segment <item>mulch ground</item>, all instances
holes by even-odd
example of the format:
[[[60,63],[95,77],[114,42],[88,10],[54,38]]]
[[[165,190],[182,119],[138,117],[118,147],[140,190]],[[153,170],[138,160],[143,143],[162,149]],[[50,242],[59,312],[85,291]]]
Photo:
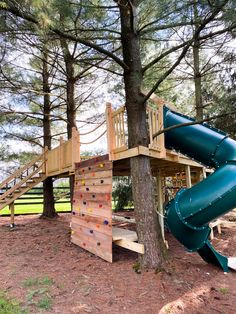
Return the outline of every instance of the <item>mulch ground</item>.
[[[26,308],[29,313],[58,313],[62,314],[79,313],[116,313],[149,314],[184,313],[189,314],[208,313],[236,314],[236,272],[224,273],[216,267],[206,264],[196,253],[189,253],[168,233],[167,238],[169,245],[169,259],[165,270],[156,274],[152,271],[139,274],[134,271],[133,266],[137,260],[137,254],[121,248],[114,247],[114,263],[110,264],[91,254],[79,247],[70,243],[70,214],[61,214],[56,220],[47,220],[41,219],[37,216],[16,216],[16,227],[14,231],[10,231],[8,226],[9,218],[1,218],[0,227],[0,290],[5,291],[7,295],[20,301],[22,307]],[[218,250],[227,255],[236,256],[236,223],[229,227],[222,228],[223,233],[220,235],[216,234],[213,244]],[[46,304],[38,302],[43,298]],[[51,302],[48,307],[47,298]]]

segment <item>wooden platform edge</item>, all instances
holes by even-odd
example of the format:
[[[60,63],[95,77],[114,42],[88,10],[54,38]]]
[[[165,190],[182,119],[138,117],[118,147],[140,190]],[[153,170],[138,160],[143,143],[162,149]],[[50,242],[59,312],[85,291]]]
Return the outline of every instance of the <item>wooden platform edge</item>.
[[[115,227],[112,228],[113,238],[113,243],[117,245],[118,246],[125,248],[138,253],[140,254],[144,254],[144,245],[136,242],[134,242],[138,240],[137,233],[134,231],[126,229]]]
[[[130,250],[136,252],[140,254],[144,254],[144,245],[136,242],[131,241],[124,239],[120,239],[122,240],[113,241],[113,243],[119,246]]]

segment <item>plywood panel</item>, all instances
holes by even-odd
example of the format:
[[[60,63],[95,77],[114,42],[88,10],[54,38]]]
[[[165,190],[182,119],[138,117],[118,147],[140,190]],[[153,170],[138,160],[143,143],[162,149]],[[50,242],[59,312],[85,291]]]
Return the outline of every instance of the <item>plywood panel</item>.
[[[87,179],[83,178],[79,179],[75,178],[76,187],[77,186],[99,186],[110,185],[111,179],[110,177],[103,177],[99,178],[89,178]],[[103,175],[104,171],[103,172],[102,170],[101,175]]]
[[[73,207],[71,228],[72,230],[71,241],[76,244],[102,258],[112,263],[112,179],[112,162],[108,160],[109,156],[105,155],[77,163],[75,171],[75,180],[73,202]]]
[[[75,224],[82,227],[86,227],[90,229],[96,230],[108,235],[110,235],[112,234],[112,230],[111,221],[110,221],[105,217],[100,217],[85,215],[84,213],[84,216],[78,214],[73,216],[71,225]]]
[[[76,199],[73,203],[73,210],[80,212],[84,212],[89,214],[94,213],[94,215],[98,216],[109,217],[109,219],[112,215],[111,208],[111,202],[109,201],[100,201],[88,200],[85,198],[77,200]]]
[[[81,238],[81,234],[79,237],[76,233],[71,235],[71,242],[77,245],[94,254],[109,262],[112,262],[112,249],[110,249],[110,242],[108,246],[104,246],[104,241],[103,244],[100,246],[94,246],[94,243],[89,242],[86,237],[85,241]]]
[[[102,171],[92,172],[91,171],[87,173],[83,173],[82,175],[77,175],[76,173],[75,178],[75,180],[79,180],[83,179],[83,180],[99,178],[105,178],[110,177],[110,170],[106,171],[105,172],[102,168]]]
[[[111,200],[111,193],[92,193],[88,191],[89,192],[82,192],[78,189],[79,190],[74,191],[74,201],[77,201],[79,199],[86,199],[87,201],[91,200],[98,201],[106,201],[110,202]]]

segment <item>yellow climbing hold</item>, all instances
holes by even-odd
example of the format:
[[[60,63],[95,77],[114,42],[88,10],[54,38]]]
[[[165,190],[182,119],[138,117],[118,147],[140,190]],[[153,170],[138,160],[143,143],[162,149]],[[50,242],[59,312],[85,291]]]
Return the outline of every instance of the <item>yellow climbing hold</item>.
[[[74,234],[74,230],[71,230],[71,234]]]
[[[87,210],[90,214],[91,212],[92,214],[93,210],[92,208],[88,208]]]
[[[98,166],[101,168],[105,167],[104,166],[102,163]]]
[[[85,180],[82,180],[81,183],[81,185],[85,185]]]

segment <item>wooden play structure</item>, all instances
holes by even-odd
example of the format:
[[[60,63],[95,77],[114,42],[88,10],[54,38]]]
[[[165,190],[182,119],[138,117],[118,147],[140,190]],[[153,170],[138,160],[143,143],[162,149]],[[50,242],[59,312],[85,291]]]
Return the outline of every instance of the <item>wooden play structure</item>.
[[[134,148],[128,149],[128,138],[126,112],[125,105],[116,110],[112,110],[112,105],[108,103],[106,109],[106,125],[108,154],[81,161],[80,148],[81,144],[79,131],[73,130],[72,138],[68,141],[60,140],[60,145],[51,150],[46,149],[42,154],[22,168],[18,170],[0,184],[1,193],[0,198],[0,210],[9,205],[11,213],[11,223],[14,224],[14,201],[33,187],[49,177],[58,177],[75,176],[75,180],[71,226],[71,241],[75,244],[112,263],[112,243],[142,254],[144,253],[144,246],[137,242],[137,236],[136,232],[112,226],[112,176],[130,176],[130,158],[134,156],[143,155],[150,157],[153,176],[156,178],[157,190],[157,207],[164,239],[163,204],[169,197],[167,189],[173,196],[180,187],[190,187],[206,176],[206,170],[199,164],[183,155],[165,148],[164,133],[153,139],[153,134],[163,129],[163,109],[164,101],[153,95],[150,100],[147,107],[147,119],[150,143],[148,147],[139,146]]]

